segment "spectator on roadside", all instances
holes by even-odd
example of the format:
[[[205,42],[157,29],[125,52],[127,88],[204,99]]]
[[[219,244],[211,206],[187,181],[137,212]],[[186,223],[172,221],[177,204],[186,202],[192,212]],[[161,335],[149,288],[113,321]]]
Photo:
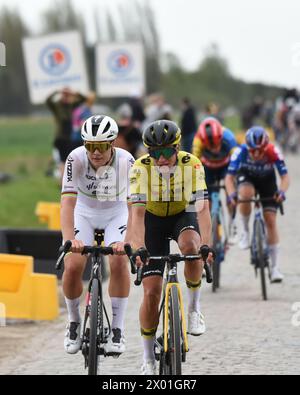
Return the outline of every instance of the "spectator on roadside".
[[[194,107],[192,106],[190,101],[187,97],[182,100],[182,116],[181,120],[182,142],[182,148],[184,151],[191,152],[192,148],[193,141],[195,134],[197,131],[197,123],[195,111]]]
[[[46,103],[54,116],[56,123],[56,134],[54,144],[55,156],[58,156],[60,172],[61,179],[63,175],[65,162],[72,149],[71,137],[72,135],[72,114],[75,108],[76,108],[86,101],[86,97],[78,93],[74,92],[67,87],[60,91],[56,91],[47,98]]]
[[[119,133],[115,143],[116,147],[124,149],[131,153],[136,159],[145,153],[142,142],[142,135],[140,129],[136,128],[132,118],[132,111],[130,105],[127,103],[125,103],[121,106],[120,106],[117,112],[118,116],[118,121]]]
[[[207,104],[205,110],[205,116],[203,120],[206,118],[208,118],[212,117],[216,119],[222,124],[224,123],[224,117],[220,110],[220,108],[218,104],[214,102],[211,102]]]
[[[129,103],[131,110],[132,114],[131,118],[133,123],[136,128],[141,129],[142,125],[146,118],[144,110],[142,98],[136,95],[137,96],[133,96],[129,99]]]
[[[145,111],[146,117],[145,121],[144,122],[143,127],[147,127],[149,124],[158,120],[171,120],[173,111],[171,106],[167,103],[163,95],[159,93],[158,93],[151,95],[148,99],[149,103]]]
[[[242,111],[242,124],[243,128],[245,131],[249,129],[253,126],[257,124],[260,124],[262,116],[263,116],[264,100],[260,97],[255,97],[251,104]]]
[[[268,128],[272,128],[273,126],[274,116],[275,108],[274,104],[272,100],[267,100],[265,103],[263,110],[263,116],[265,123]]]
[[[288,148],[290,135],[289,131],[290,119],[290,115],[295,107],[297,107],[300,101],[299,92],[294,88],[292,89],[285,89],[282,96],[277,98],[275,105],[275,113],[274,117],[273,128],[276,136],[276,140],[282,147],[284,151]]]
[[[75,149],[80,146],[82,145],[81,130],[81,128],[83,124],[87,119],[93,115],[93,113],[92,108],[96,100],[96,94],[95,92],[91,92],[87,97],[86,101],[81,105],[78,107],[74,109],[72,116],[72,121],[73,129],[71,138],[72,142],[73,149]]]

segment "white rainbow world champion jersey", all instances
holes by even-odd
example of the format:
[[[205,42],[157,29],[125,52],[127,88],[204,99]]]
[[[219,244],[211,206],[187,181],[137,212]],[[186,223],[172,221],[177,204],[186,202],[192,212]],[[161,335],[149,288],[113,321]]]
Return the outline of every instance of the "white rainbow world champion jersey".
[[[88,158],[86,149],[83,147],[79,147],[70,154],[66,162],[62,187],[62,196],[70,196],[77,197],[76,210],[82,214],[98,214],[102,210],[127,210],[127,203],[129,196],[129,176],[130,170],[135,161],[132,155],[128,152],[119,148],[114,148],[114,156],[110,166],[105,166],[96,171],[92,166]]]

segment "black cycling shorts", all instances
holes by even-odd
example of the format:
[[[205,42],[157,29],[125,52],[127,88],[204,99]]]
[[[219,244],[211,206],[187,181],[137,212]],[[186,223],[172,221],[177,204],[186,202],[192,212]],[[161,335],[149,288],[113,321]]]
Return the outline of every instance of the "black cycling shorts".
[[[147,212],[145,218],[145,239],[146,247],[151,256],[165,256],[169,254],[170,239],[177,241],[182,232],[186,230],[192,230],[200,234],[196,213],[194,212],[187,212],[185,211],[177,215],[166,217],[159,217]],[[144,267],[143,274],[143,278],[157,275],[163,277],[165,265],[165,263],[152,263]]]
[[[276,193],[278,191],[275,171],[267,177],[258,178],[254,177],[249,174],[245,172],[239,172],[237,179],[238,185],[239,187],[246,184],[250,184],[254,186],[255,190],[259,193],[261,199],[265,199],[272,198]],[[262,202],[262,204],[264,211],[277,211],[278,205],[275,200],[268,202]]]

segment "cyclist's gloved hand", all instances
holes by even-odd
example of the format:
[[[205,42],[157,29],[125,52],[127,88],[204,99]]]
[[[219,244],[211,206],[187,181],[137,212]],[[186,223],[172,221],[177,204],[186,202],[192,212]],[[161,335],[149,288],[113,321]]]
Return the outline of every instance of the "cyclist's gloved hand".
[[[201,254],[204,261],[207,261],[207,263],[212,264],[216,258],[216,253],[213,248],[212,248],[207,245],[203,245],[200,249],[200,254]]]
[[[132,259],[133,261],[137,266],[138,267],[142,266],[143,264],[147,264],[150,255],[147,249],[145,248],[140,248],[132,255]]]
[[[235,207],[237,206],[238,198],[238,194],[239,193],[235,192],[233,193],[227,197],[227,201],[228,205],[233,206],[231,207]]]
[[[275,195],[275,199],[278,204],[279,202],[279,204],[284,202],[286,199],[286,195],[284,191],[279,190]]]

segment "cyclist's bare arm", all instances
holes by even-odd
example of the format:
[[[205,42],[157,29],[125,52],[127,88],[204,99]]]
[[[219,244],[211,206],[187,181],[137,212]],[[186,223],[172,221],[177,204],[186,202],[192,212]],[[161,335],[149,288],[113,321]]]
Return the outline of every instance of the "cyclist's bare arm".
[[[128,204],[128,219],[126,235],[125,239],[125,243],[130,243],[132,239],[133,234],[132,219],[132,204],[130,201]]]
[[[74,240],[75,239],[74,228],[74,212],[76,204],[77,198],[68,196],[63,196],[61,200],[61,222],[63,239],[64,241],[71,240],[72,242],[72,248],[73,252],[81,252],[83,246],[84,246],[82,242]]]
[[[130,243],[134,249],[145,247],[145,220],[146,206],[141,206],[132,204],[132,230]]]
[[[211,246],[211,242],[212,226],[210,210],[209,204],[209,200],[204,200],[206,201],[197,201],[195,204],[197,215],[199,226],[201,230],[201,241],[202,245],[206,245]]]
[[[280,190],[286,193],[288,191],[290,184],[290,178],[288,174],[284,174],[286,175],[281,176],[281,179]]]
[[[234,194],[236,192],[235,177],[234,175],[228,174],[225,179],[225,185],[228,196],[230,196]]]

